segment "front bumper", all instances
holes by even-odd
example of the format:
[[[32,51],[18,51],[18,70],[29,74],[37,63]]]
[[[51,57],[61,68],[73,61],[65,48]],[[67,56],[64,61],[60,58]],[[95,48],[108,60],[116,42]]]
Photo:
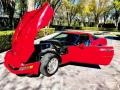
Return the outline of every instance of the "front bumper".
[[[40,65],[41,63],[39,61],[31,63],[26,63],[28,62],[24,63],[22,63],[24,62],[20,60],[19,55],[14,52],[11,50],[7,52],[5,57],[4,60],[5,58],[4,64],[7,69],[11,72],[18,75],[38,75],[40,71],[39,68],[40,70]]]
[[[39,68],[40,70],[40,62],[35,62],[33,63],[25,64],[20,66],[19,68],[15,68],[10,65],[11,64],[5,63],[4,62],[5,67],[11,72],[18,75],[38,75],[40,72]]]

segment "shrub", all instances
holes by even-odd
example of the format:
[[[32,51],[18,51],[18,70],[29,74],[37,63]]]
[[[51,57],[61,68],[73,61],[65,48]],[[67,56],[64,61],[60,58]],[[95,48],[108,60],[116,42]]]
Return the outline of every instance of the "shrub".
[[[67,29],[80,30],[82,28],[78,26],[70,26],[58,25],[51,25],[51,27],[54,27],[56,31],[65,31],[63,30]]]
[[[114,25],[116,24],[110,23],[105,23],[107,24],[103,23],[101,23],[98,25],[99,29],[100,30],[113,31],[115,31],[116,26]]]
[[[0,52],[2,52],[11,48],[11,40],[13,33],[13,31],[1,31],[0,34]]]
[[[96,27],[82,27],[82,30],[88,30],[97,31],[100,30]]]
[[[55,32],[55,28],[45,28],[41,30],[40,30],[36,37],[36,39],[40,38],[53,33]]]
[[[106,28],[116,28],[115,24],[111,23],[104,24],[106,23],[101,23],[97,26],[99,27]]]

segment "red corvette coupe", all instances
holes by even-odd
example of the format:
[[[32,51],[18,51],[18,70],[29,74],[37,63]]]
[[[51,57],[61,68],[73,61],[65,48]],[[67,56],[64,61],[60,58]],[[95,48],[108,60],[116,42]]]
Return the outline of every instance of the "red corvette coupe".
[[[43,56],[41,59],[41,66],[40,71],[45,75],[50,75],[48,74],[54,72],[54,70],[56,71],[59,65],[60,64],[64,64],[72,62],[79,63],[87,64],[102,65],[106,65],[110,64],[111,61],[113,57],[114,51],[113,52],[113,47],[109,46],[107,46],[107,40],[104,38],[99,38],[91,34],[83,32],[69,31],[65,31],[67,32],[62,32],[59,34],[55,36],[48,40],[42,41],[40,41],[40,44],[36,45],[36,50],[39,50],[36,52],[41,54],[38,55],[42,55],[41,53],[43,53]],[[44,67],[47,67],[45,71],[42,71],[46,68]]]
[[[95,37],[95,36],[88,33],[87,33],[72,31],[61,32],[61,33],[55,36],[48,40],[42,41],[40,41],[40,44],[36,45],[34,45],[34,39],[38,31],[39,30],[45,26],[47,26],[51,20],[54,14],[54,12],[50,5],[47,3],[45,3],[42,8],[29,12],[25,13],[17,28],[13,37],[12,46],[11,50],[10,50],[6,53],[5,60],[4,64],[8,70],[15,74],[20,75],[38,75],[41,73],[46,76],[50,76],[54,74],[58,69],[59,65],[68,63],[69,62],[83,63],[101,65],[108,65],[111,61],[113,57],[114,52],[113,47],[107,46],[107,42],[105,38],[101,38]]]

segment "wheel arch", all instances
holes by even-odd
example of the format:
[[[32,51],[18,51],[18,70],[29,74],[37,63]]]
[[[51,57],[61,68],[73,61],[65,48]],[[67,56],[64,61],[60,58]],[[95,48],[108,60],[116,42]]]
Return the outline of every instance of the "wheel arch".
[[[60,63],[62,63],[62,59],[60,55],[58,55],[60,54],[53,50],[46,50],[42,52],[41,51],[41,56],[43,56],[48,53],[50,53],[55,54],[58,58]]]

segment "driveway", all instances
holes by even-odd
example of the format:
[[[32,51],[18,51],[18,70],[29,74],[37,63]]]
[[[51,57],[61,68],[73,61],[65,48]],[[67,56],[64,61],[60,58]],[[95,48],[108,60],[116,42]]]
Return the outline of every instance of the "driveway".
[[[113,59],[110,65],[106,66],[100,66],[101,69],[92,68],[84,67],[76,65],[69,65],[59,68],[58,72],[54,75],[50,77],[41,76],[39,77],[20,77],[15,75],[11,73],[1,64],[0,67],[0,90],[120,90],[120,42],[119,40],[115,40],[109,39],[108,40],[109,45],[113,45],[114,46],[115,54]],[[5,54],[0,54],[0,58],[3,62],[4,55]],[[34,42],[37,43],[40,41],[38,40]],[[51,36],[47,37],[48,38]]]

